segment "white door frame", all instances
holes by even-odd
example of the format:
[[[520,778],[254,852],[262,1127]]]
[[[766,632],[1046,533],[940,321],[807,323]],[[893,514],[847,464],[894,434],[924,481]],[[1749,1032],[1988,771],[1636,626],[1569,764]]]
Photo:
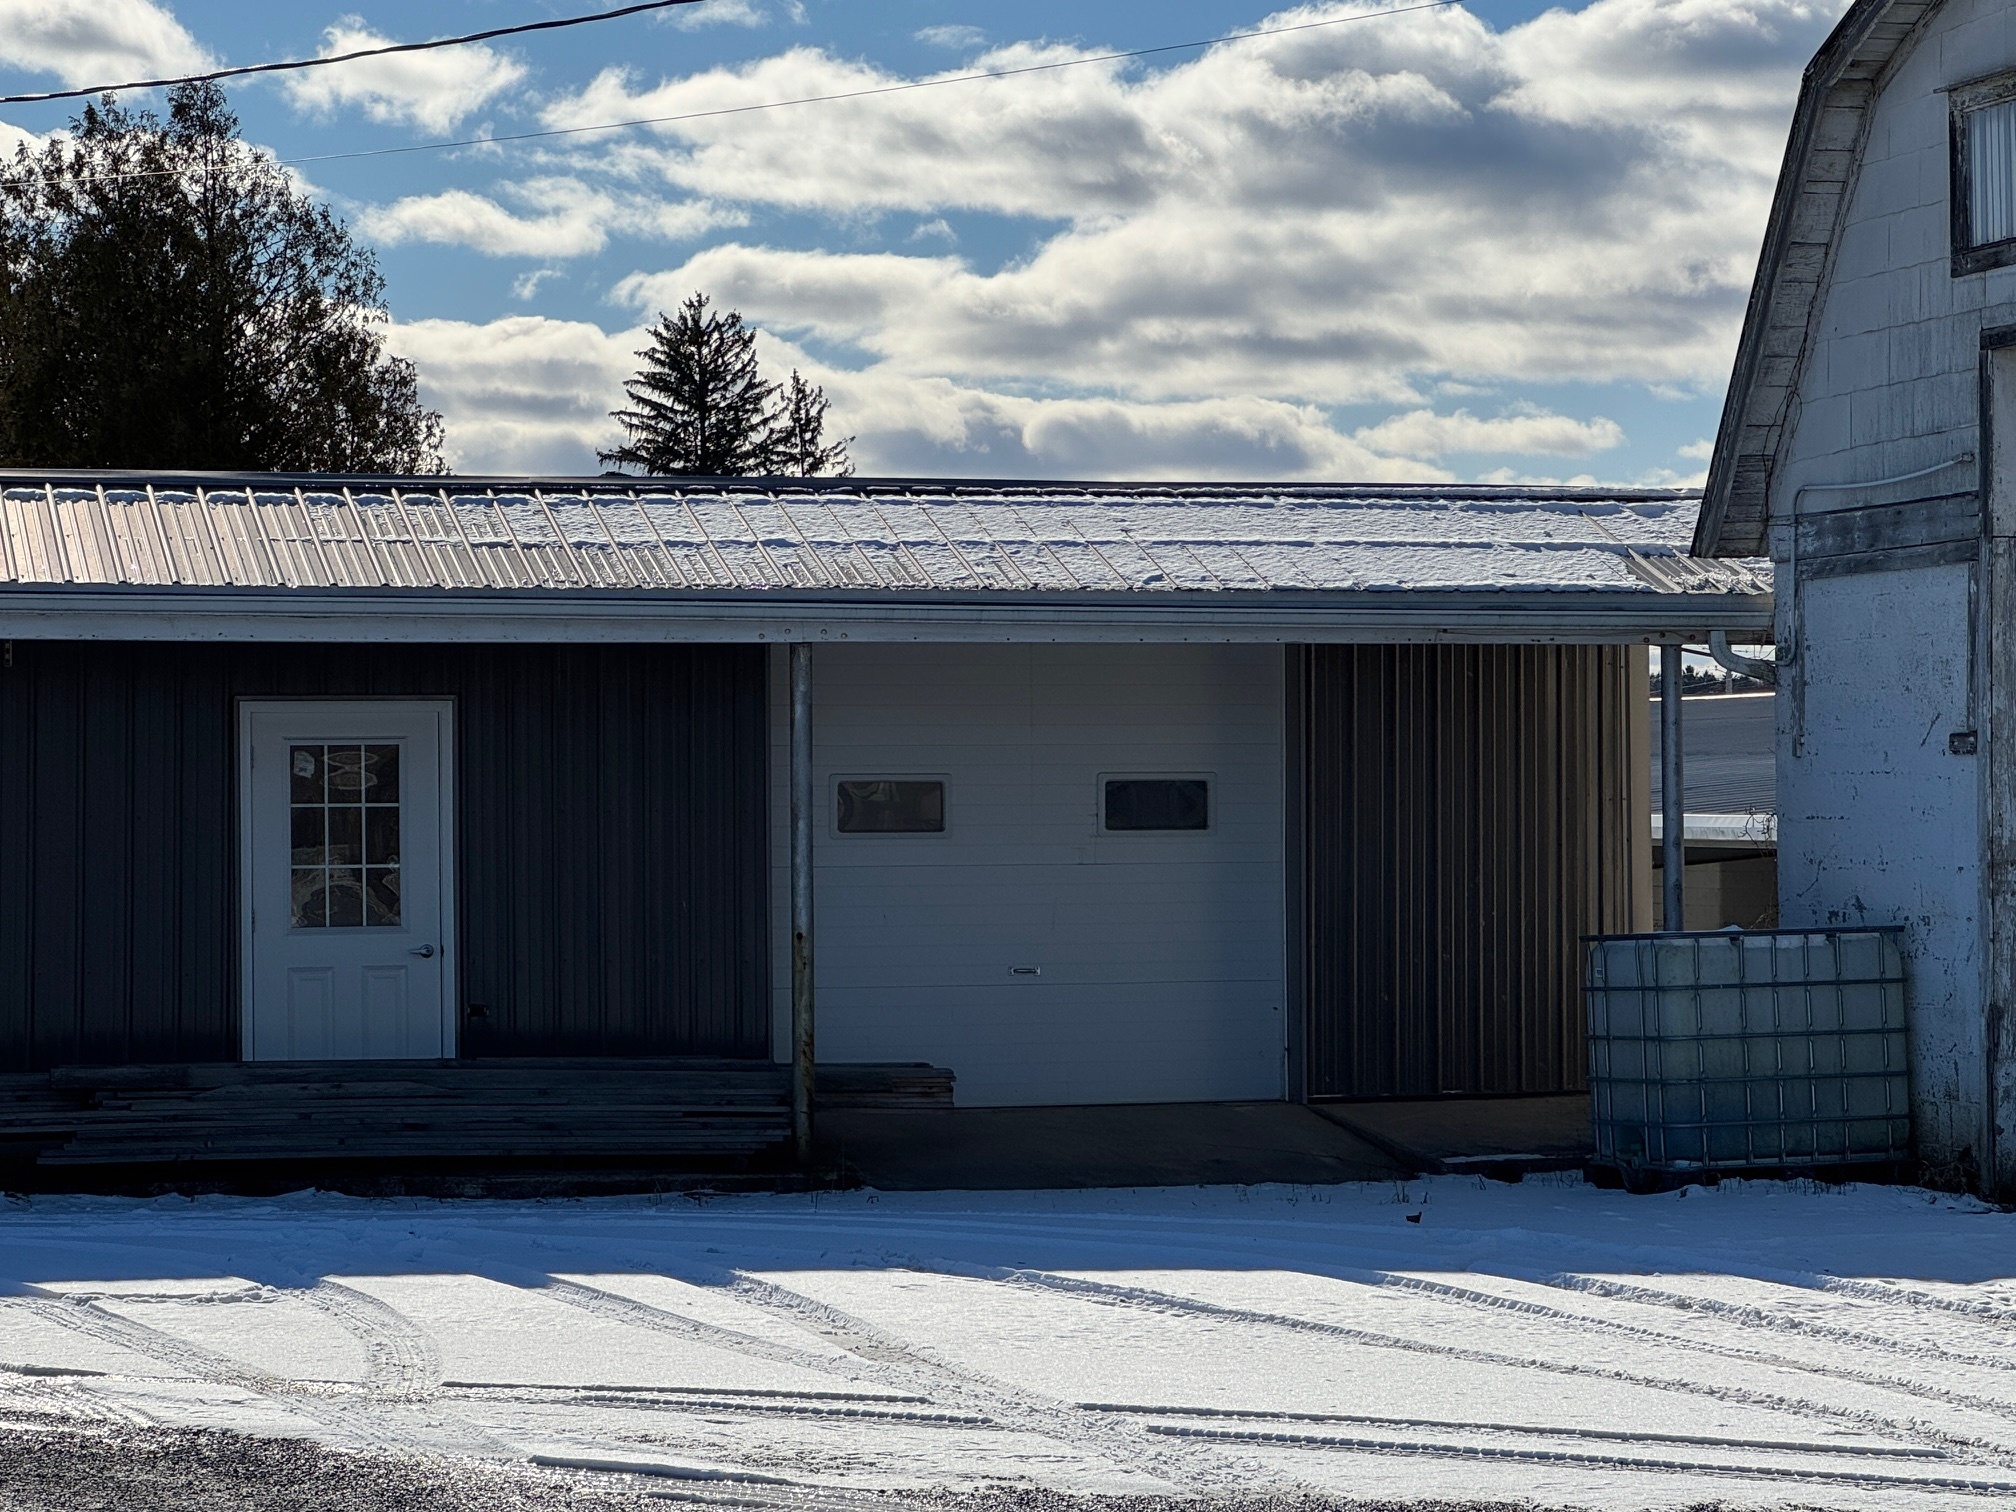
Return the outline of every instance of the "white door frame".
[[[451,698],[402,696],[358,697],[237,698],[235,713],[237,732],[234,779],[238,790],[238,862],[241,1060],[254,1060],[253,785],[251,781],[252,715],[312,706],[320,717],[354,709],[363,729],[368,724],[372,710],[395,704],[407,712],[430,711],[436,715],[439,770],[436,774],[441,841],[440,870],[440,920],[442,1045],[448,1058],[459,1056],[459,992],[456,930],[459,896],[455,871],[459,839],[455,818],[455,700]]]

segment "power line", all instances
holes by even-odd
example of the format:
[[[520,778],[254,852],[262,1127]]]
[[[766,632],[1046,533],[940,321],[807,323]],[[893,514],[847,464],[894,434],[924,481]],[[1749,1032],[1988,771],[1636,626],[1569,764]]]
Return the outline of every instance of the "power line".
[[[705,0],[644,0],[615,9],[502,27],[421,42],[388,45],[315,58],[271,62],[225,68],[205,73],[37,93],[0,96],[0,105],[39,103],[97,96],[103,93],[176,86],[250,75],[302,70],[376,57],[466,45],[502,37],[565,28],[611,20],[636,14],[701,3]]]
[[[998,70],[985,70],[839,92],[650,117],[498,135],[299,156],[274,159],[280,165],[291,166],[513,143],[759,112],[768,110],[873,97],[936,87],[986,81],[1204,48],[1461,5],[1464,0],[1424,0],[1420,3],[1238,33],[1219,37],[1104,53]],[[172,175],[180,170],[165,169],[90,176],[93,182]],[[659,5],[693,3],[697,0],[658,0]],[[0,181],[8,187],[24,180]],[[605,15],[622,15],[627,11],[611,11]],[[657,8],[638,5],[630,10]]]
[[[1213,38],[1098,54],[998,70],[986,70],[839,92],[620,121],[471,138],[293,157],[277,160],[287,166],[519,142],[736,115],[797,106],[843,101],[959,84],[1000,79],[1215,46],[1460,5],[1464,0],[1426,0],[1420,3],[1301,23],[1260,29]]]

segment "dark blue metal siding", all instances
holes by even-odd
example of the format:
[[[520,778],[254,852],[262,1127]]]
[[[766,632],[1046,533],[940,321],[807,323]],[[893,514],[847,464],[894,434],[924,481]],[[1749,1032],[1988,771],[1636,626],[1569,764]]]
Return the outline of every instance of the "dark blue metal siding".
[[[241,697],[447,696],[456,699],[460,964],[463,1004],[485,1012],[462,1020],[462,1049],[468,1055],[767,1055],[765,662],[760,648],[213,646],[18,643],[0,677],[0,1070],[30,1070],[61,1064],[225,1060],[238,1057],[235,700]]]

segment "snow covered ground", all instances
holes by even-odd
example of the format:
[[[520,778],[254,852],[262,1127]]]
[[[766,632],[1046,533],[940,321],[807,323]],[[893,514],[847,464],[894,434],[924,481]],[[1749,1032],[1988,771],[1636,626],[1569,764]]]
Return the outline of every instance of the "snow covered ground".
[[[372,1202],[312,1194],[279,1200],[16,1199],[0,1210],[0,1418],[219,1427],[418,1455],[633,1467],[758,1496],[790,1486],[847,1491],[1040,1486],[1068,1492],[1503,1497],[1632,1511],[1697,1503],[1920,1509],[1996,1504],[2016,1493],[2016,1216],[1924,1191],[1756,1183],[1638,1198],[1552,1177],[1511,1186],[1453,1177],[1409,1184],[1056,1193],[614,1199],[572,1202]]]

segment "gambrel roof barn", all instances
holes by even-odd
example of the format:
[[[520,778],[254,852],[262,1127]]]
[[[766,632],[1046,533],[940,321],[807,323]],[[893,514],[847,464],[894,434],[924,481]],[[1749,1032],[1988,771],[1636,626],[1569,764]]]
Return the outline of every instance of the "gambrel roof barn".
[[[2016,989],[2016,874],[2007,863],[2016,816],[2016,469],[2009,446],[2016,435],[2016,11],[2004,0],[1857,0],[1807,70],[1718,440],[1695,545],[1703,556],[1747,557],[1768,549],[1778,581],[1780,908],[1786,926],[1897,925],[1905,929],[1912,974],[1914,1104],[1921,1154],[1938,1177],[2016,1191],[2016,1073],[1999,1023]]]

